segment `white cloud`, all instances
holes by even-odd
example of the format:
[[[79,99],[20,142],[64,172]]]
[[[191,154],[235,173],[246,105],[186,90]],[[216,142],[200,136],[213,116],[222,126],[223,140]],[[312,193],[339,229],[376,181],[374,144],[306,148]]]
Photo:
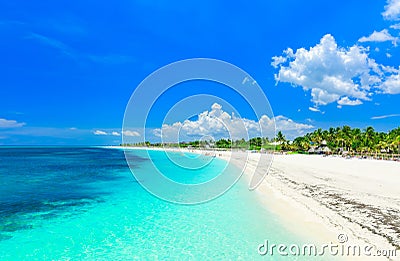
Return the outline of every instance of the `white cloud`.
[[[104,131],[98,130],[97,130],[92,133],[95,135],[108,135],[108,133]]]
[[[105,131],[101,130],[97,130],[92,133],[96,135],[111,136],[121,136],[121,134],[122,134],[127,137],[140,137],[140,133],[136,131],[128,130],[120,132],[113,130],[109,130]]]
[[[392,25],[389,27],[396,30],[399,30],[400,28],[400,23]]]
[[[0,118],[0,128],[16,128],[21,127],[25,125],[27,124],[25,123],[18,122],[15,120],[9,120]]]
[[[391,115],[388,115],[376,116],[370,118],[374,120],[379,119],[383,119],[393,117],[400,117],[400,114],[389,114]]]
[[[298,123],[293,121],[293,120],[281,115],[280,116],[276,116],[274,119],[276,124],[276,130],[279,131],[287,132],[288,131],[297,131],[301,132],[305,130],[308,130],[314,128],[314,126],[308,124]]]
[[[318,108],[312,107],[307,108],[311,111],[316,112],[321,112]]]
[[[347,97],[342,97],[337,103],[342,106],[345,105],[350,106],[354,106],[363,104],[363,102],[358,99],[354,100],[352,100]]]
[[[387,5],[385,6],[385,10],[382,14],[383,17],[387,20],[399,20],[400,18],[400,0],[387,0]]]
[[[287,49],[283,51],[284,56],[276,56],[271,59],[273,60],[271,64],[274,68],[278,68],[280,64],[286,63],[288,59],[294,57],[293,50],[290,48]]]
[[[222,110],[222,106],[214,102],[210,111],[204,111],[198,115],[198,119],[194,121],[186,120],[183,122],[176,122],[172,124],[164,124],[161,128],[153,130],[154,135],[162,138],[164,142],[174,142],[200,138],[204,137],[208,139],[210,136],[217,140],[217,139],[224,138],[236,139],[245,138],[245,139],[257,136],[266,136],[271,137],[275,136],[274,129],[284,131],[288,136],[300,134],[305,130],[312,129],[313,125],[298,123],[284,116],[278,116],[271,118],[263,114],[258,121],[237,117],[234,113],[230,114]]]
[[[384,93],[393,94],[400,94],[400,76],[398,71],[397,74],[393,74],[388,77],[387,77],[386,81],[382,84],[382,89]]]
[[[398,38],[393,36],[389,33],[387,29],[383,29],[383,30],[379,32],[375,31],[370,35],[367,37],[363,36],[357,41],[362,42],[383,42],[390,41],[395,45],[397,44]]]
[[[276,81],[289,83],[295,86],[300,86],[306,91],[311,91],[311,100],[316,106],[328,104],[341,101],[342,105],[354,105],[363,101],[367,101],[371,100],[371,96],[376,93],[396,93],[399,87],[394,86],[398,81],[399,70],[389,66],[377,64],[374,59],[370,58],[368,53],[369,49],[361,46],[355,45],[348,48],[339,47],[332,35],[328,34],[321,38],[320,43],[309,49],[301,48],[295,51],[289,48],[283,52],[282,56],[272,58],[272,66],[279,70],[275,77]],[[353,100],[353,102],[347,101],[345,97],[349,100]]]
[[[123,134],[123,135],[131,137],[140,137],[140,133],[136,131],[127,130],[122,132]]]

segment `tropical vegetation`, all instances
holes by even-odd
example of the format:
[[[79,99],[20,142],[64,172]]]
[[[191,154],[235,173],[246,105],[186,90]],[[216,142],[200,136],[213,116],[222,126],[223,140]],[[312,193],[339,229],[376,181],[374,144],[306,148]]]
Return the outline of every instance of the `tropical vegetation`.
[[[237,140],[223,139],[216,141],[195,141],[175,143],[165,143],[167,144],[145,142],[132,144],[123,144],[123,146],[151,146],[158,147],[165,146],[172,147],[195,148],[207,148],[230,149],[230,148],[248,150],[267,150],[274,149],[282,151],[308,152],[311,148],[323,145],[328,147],[333,152],[337,152],[372,153],[396,153],[400,154],[400,127],[386,132],[376,132],[373,127],[368,127],[364,129],[356,128],[352,128],[349,126],[330,128],[326,130],[318,129],[303,136],[296,137],[293,141],[288,141],[281,131],[277,132],[276,137],[270,139],[266,137],[256,137],[248,140],[242,139]]]
[[[387,132],[376,132],[373,127],[367,127],[366,129],[362,130],[358,128],[352,128],[348,126],[342,126],[344,127],[330,128],[327,130],[318,129],[303,136],[295,138],[288,146],[289,150],[304,151],[308,151],[313,144],[320,145],[324,140],[327,146],[333,151],[344,151],[362,153],[373,153],[371,152],[380,153],[399,153],[400,145],[400,127]],[[288,145],[287,141],[284,142]]]

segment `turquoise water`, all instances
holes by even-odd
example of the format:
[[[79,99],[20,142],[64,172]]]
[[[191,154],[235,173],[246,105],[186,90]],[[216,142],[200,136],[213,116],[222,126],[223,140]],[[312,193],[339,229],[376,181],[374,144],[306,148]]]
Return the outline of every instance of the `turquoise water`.
[[[82,260],[104,259],[113,260],[246,260],[264,259],[256,253],[258,245],[267,239],[271,242],[301,243],[305,241],[285,229],[278,218],[258,204],[255,193],[248,190],[245,182],[240,181],[222,196],[207,203],[188,206],[169,203],[153,196],[146,191],[136,182],[127,165],[122,150],[99,148],[4,148],[0,150],[0,260]],[[214,159],[207,166],[207,171],[195,170],[188,172],[166,161],[162,163],[164,171],[170,171],[171,177],[187,183],[203,181],[213,177],[226,164],[222,161]],[[148,171],[150,162],[141,156],[142,151],[130,152],[136,163],[135,171]],[[165,156],[160,152],[152,152],[153,160],[165,161]],[[283,259],[274,256],[268,260]]]

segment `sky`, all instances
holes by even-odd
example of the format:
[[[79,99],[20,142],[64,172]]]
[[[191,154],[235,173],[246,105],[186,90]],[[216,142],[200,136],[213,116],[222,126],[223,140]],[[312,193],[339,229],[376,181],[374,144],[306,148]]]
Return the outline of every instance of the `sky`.
[[[330,1],[300,1],[294,0],[241,2],[204,0],[194,1],[7,1],[0,0],[0,77],[0,145],[86,145],[119,144],[123,135],[138,140],[157,140],[163,131],[166,137],[168,130],[182,131],[183,139],[197,138],[209,135],[216,137],[224,136],[224,125],[236,126],[237,120],[231,113],[237,111],[250,129],[257,130],[257,125],[276,123],[277,130],[282,130],[289,139],[318,128],[347,125],[360,128],[372,126],[379,131],[386,131],[400,126],[400,48],[400,0]],[[228,62],[244,70],[256,81],[267,97],[274,114],[261,119],[223,86],[214,82],[193,81],[180,84],[161,96],[146,126],[146,133],[140,127],[122,130],[125,110],[131,96],[139,84],[154,71],[173,62],[192,58],[212,58]],[[173,105],[188,96],[202,93],[213,95],[215,100],[208,98],[190,106],[197,114],[189,119],[182,109],[164,121],[166,113]]]

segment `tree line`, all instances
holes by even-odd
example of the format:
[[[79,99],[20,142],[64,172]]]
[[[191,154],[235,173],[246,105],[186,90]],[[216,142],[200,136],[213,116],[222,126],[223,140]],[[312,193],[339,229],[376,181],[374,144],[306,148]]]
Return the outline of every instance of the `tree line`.
[[[372,126],[362,130],[359,128],[352,128],[348,126],[342,127],[330,128],[326,130],[318,129],[303,136],[296,137],[293,141],[289,141],[280,130],[274,138],[262,137],[256,137],[248,140],[242,139],[237,140],[225,139],[221,139],[216,141],[208,140],[200,140],[176,143],[155,143],[145,142],[130,144],[120,144],[123,146],[169,147],[194,148],[242,149],[245,150],[269,150],[273,149],[277,150],[286,151],[306,152],[311,148],[323,145],[328,147],[332,151],[344,151],[362,153],[382,152],[387,153],[400,153],[400,127],[386,132],[376,132]]]
[[[291,143],[284,141],[283,145],[288,147],[289,150],[306,151],[314,144],[319,145],[324,141],[329,148],[333,150],[342,150],[351,152],[364,153],[380,152],[391,153],[399,153],[400,145],[400,127],[386,132],[376,132],[373,127],[367,127],[366,129],[362,130],[358,128],[352,128],[348,126],[342,126],[344,127],[330,128],[327,130],[318,129],[301,137],[298,137]]]

